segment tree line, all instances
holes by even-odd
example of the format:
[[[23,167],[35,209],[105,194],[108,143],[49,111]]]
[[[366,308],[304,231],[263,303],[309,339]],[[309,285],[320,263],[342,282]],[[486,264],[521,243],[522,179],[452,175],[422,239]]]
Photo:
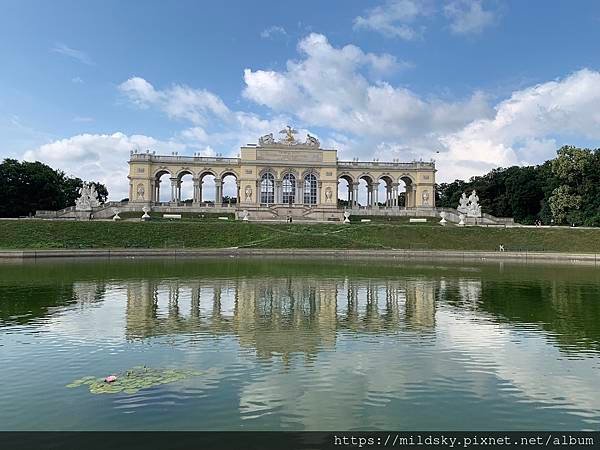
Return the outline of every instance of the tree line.
[[[467,181],[461,180],[437,185],[436,194],[436,204],[441,207],[457,208],[462,192],[477,191],[483,211],[498,217],[514,217],[515,221],[524,224],[533,224],[539,222],[546,224],[585,226],[600,226],[600,149],[584,149],[571,146],[564,146],[558,150],[556,158],[535,166],[517,166],[495,169],[485,175],[472,177]]]
[[[495,169],[484,175],[472,177],[468,181],[460,180],[436,185],[436,204],[441,207],[456,208],[463,192],[477,191],[483,211],[498,217],[513,217],[518,223],[533,224],[539,221],[545,224],[588,226],[600,226],[600,149],[584,149],[571,146],[565,146],[559,149],[555,158],[535,166],[517,166]],[[5,159],[0,165],[0,217],[16,217],[34,215],[36,210],[56,210],[74,205],[83,182],[80,178],[66,176],[64,172],[54,169],[40,162],[22,162],[12,159]],[[94,181],[100,202],[104,203],[108,196],[107,187]],[[398,199],[403,205],[403,198]]]
[[[55,170],[47,165],[40,162],[20,162],[14,159],[5,159],[0,165],[0,217],[18,217],[34,215],[36,210],[57,210],[74,205],[84,181],[76,177],[70,177],[60,170]],[[101,203],[105,202],[108,196],[108,191],[105,185],[97,182],[91,182],[96,185],[96,189]]]

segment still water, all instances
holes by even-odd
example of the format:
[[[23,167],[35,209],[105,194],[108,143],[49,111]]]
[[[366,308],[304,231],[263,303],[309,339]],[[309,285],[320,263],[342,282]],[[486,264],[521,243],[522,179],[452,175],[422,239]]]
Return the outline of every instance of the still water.
[[[473,429],[500,430],[592,430],[600,427],[600,268],[541,265],[418,263],[391,261],[295,261],[254,259],[192,260],[57,261],[0,265],[0,430],[450,430]],[[137,366],[199,371],[201,375],[131,393],[93,394],[86,387],[66,388],[73,380],[86,376],[102,377]]]

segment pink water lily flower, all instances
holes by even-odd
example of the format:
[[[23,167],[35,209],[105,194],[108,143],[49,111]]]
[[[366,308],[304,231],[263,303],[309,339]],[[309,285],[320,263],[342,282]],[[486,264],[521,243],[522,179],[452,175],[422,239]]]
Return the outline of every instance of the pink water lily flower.
[[[111,376],[107,376],[104,381],[109,383],[113,382],[117,380],[117,376],[113,375],[109,375]]]

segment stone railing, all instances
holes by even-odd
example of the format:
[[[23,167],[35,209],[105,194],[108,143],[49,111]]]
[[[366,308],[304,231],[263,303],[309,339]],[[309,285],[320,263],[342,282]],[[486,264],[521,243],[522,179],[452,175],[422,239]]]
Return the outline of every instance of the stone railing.
[[[386,168],[410,170],[425,168],[428,169],[435,169],[435,162],[426,162],[418,161],[406,163],[407,162],[382,162],[374,161],[370,162],[364,161],[338,161],[337,164],[339,168],[356,168],[360,169],[365,168]]]
[[[236,165],[240,163],[240,158],[216,157],[191,156],[177,155],[166,156],[164,155],[156,155],[152,153],[130,153],[130,162],[135,161],[146,161],[160,163],[192,163],[197,162],[215,164]]]

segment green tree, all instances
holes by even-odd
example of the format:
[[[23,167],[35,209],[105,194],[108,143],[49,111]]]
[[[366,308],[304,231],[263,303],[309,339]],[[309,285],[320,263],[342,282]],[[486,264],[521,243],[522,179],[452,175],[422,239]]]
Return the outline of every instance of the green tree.
[[[557,224],[562,224],[569,222],[575,223],[575,219],[580,219],[578,214],[576,214],[581,205],[581,196],[572,194],[568,186],[564,185],[561,185],[553,191],[552,195],[549,200],[549,203],[553,218]]]
[[[12,159],[5,159],[0,165],[0,217],[15,217],[33,215],[36,210],[58,210],[74,204],[77,197],[79,188],[83,185],[83,181],[78,178],[67,177],[62,171],[58,171],[40,162],[22,162]],[[108,196],[107,187],[100,183],[95,183],[100,202],[105,202]]]

